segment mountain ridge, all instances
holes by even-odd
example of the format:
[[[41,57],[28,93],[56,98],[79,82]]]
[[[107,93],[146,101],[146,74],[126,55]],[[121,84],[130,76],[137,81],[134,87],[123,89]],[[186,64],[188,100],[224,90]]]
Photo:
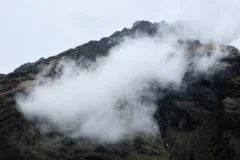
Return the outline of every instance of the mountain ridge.
[[[20,93],[24,93],[27,89],[32,87],[37,74],[44,68],[52,63],[56,65],[64,57],[78,61],[82,56],[94,61],[98,56],[107,56],[108,52],[113,46],[117,45],[120,40],[126,36],[133,37],[140,34],[151,36],[155,36],[159,25],[161,25],[165,28],[169,26],[163,21],[160,23],[152,23],[148,21],[138,21],[133,24],[132,28],[115,32],[111,36],[103,38],[98,41],[92,41],[48,58],[18,68],[12,73],[5,75],[0,75],[0,142],[0,159],[62,159],[103,160],[124,159],[131,160],[144,159],[153,160],[157,159],[176,160],[200,160],[213,159],[236,160],[240,158],[240,129],[240,121],[238,117],[240,116],[240,59],[239,52],[234,46],[221,45],[220,49],[230,52],[230,56],[221,60],[229,64],[226,69],[209,78],[203,77],[191,82],[183,92],[175,92],[169,91],[164,99],[158,99],[156,103],[160,106],[154,116],[158,123],[161,136],[151,136],[143,134],[136,135],[134,139],[127,139],[115,144],[96,144],[83,140],[73,140],[66,137],[59,133],[53,132],[47,135],[41,134],[33,122],[26,119],[16,107],[15,96]],[[199,47],[203,48],[202,52],[211,51],[215,49],[214,45],[210,44],[204,44],[196,40],[184,41],[179,42],[187,48],[187,52],[195,53]],[[56,74],[53,69],[47,76],[53,76]]]

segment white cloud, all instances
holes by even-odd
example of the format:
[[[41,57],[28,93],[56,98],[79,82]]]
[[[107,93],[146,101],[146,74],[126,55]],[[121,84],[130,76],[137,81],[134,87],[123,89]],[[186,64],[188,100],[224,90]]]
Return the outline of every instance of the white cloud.
[[[98,59],[97,63],[93,63],[90,70],[77,69],[72,62],[66,61],[62,61],[60,65],[64,67],[64,71],[59,78],[53,81],[48,79],[45,80],[44,85],[38,83],[31,91],[27,97],[23,96],[16,97],[18,107],[26,117],[32,119],[36,118],[50,123],[67,136],[76,138],[81,137],[85,137],[106,142],[115,142],[123,139],[127,136],[133,136],[138,132],[155,133],[156,129],[156,125],[153,117],[156,107],[154,103],[155,96],[150,89],[152,81],[156,83],[163,88],[178,90],[182,84],[182,80],[188,69],[189,60],[194,64],[194,71],[206,73],[214,68],[217,68],[216,64],[221,54],[219,50],[210,55],[197,56],[191,60],[185,53],[185,49],[177,44],[178,37],[166,34],[164,38],[141,37],[134,39],[127,38],[117,46],[112,49],[108,57]],[[141,100],[144,96],[147,100]]]

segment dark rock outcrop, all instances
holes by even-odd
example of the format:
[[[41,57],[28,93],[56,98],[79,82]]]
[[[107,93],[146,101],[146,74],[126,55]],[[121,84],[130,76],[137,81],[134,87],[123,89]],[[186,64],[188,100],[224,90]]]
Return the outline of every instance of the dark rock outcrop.
[[[26,63],[20,66],[13,71],[15,73],[17,73],[25,71],[25,72],[30,71],[32,70],[34,66],[38,65],[40,63],[45,60],[43,57],[38,60],[39,61],[33,62],[32,63],[30,62]]]

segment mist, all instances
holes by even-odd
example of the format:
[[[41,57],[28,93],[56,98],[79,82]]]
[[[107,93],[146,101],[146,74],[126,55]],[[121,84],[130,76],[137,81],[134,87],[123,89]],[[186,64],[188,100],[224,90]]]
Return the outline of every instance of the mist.
[[[46,133],[55,130],[71,138],[79,138],[83,137],[94,140],[104,142],[117,142],[126,138],[133,137],[138,133],[158,134],[158,128],[153,116],[158,106],[155,105],[155,100],[160,97],[164,97],[164,93],[155,94],[151,88],[153,83],[163,89],[179,90],[183,84],[183,79],[185,75],[190,69],[189,64],[196,75],[200,73],[208,75],[212,74],[218,70],[225,68],[219,61],[223,57],[227,55],[218,48],[210,55],[200,51],[192,58],[186,51],[184,45],[179,45],[178,39],[184,37],[186,38],[193,34],[191,32],[183,33],[181,27],[175,35],[168,33],[161,37],[152,37],[145,35],[138,36],[134,38],[125,37],[121,43],[111,49],[107,57],[98,58],[96,61],[91,63],[89,68],[80,68],[75,65],[75,62],[63,59],[58,65],[63,69],[59,78],[54,79],[44,78],[43,74],[48,71],[44,71],[38,75],[34,86],[27,95],[20,95],[15,98],[19,109],[29,120],[33,121],[38,120],[40,132],[41,131]]]

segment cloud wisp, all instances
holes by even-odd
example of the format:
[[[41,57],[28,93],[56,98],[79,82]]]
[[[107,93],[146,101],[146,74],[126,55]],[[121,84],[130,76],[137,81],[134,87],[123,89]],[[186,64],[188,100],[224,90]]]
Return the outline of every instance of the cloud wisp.
[[[48,124],[64,134],[72,138],[86,137],[92,139],[104,142],[116,142],[140,132],[156,134],[156,124],[153,115],[157,107],[154,102],[157,97],[151,90],[151,86],[154,81],[160,88],[178,90],[181,86],[185,73],[189,71],[190,62],[195,73],[208,73],[214,69],[218,69],[220,65],[218,61],[221,57],[226,55],[221,52],[220,49],[216,49],[212,54],[203,53],[199,50],[199,55],[195,55],[194,58],[190,58],[185,49],[185,45],[180,45],[177,41],[179,37],[170,34],[162,37],[155,37],[141,36],[137,38],[125,38],[121,43],[110,50],[107,57],[100,58],[93,62],[88,69],[78,68],[74,62],[64,61],[59,64],[63,69],[60,77],[54,80],[45,79],[39,75],[36,81],[36,86],[31,90],[27,96],[21,96],[16,97],[17,104],[20,110],[25,116],[31,120],[37,119]],[[40,79],[44,83],[37,83]],[[47,129],[42,126],[41,130]]]

